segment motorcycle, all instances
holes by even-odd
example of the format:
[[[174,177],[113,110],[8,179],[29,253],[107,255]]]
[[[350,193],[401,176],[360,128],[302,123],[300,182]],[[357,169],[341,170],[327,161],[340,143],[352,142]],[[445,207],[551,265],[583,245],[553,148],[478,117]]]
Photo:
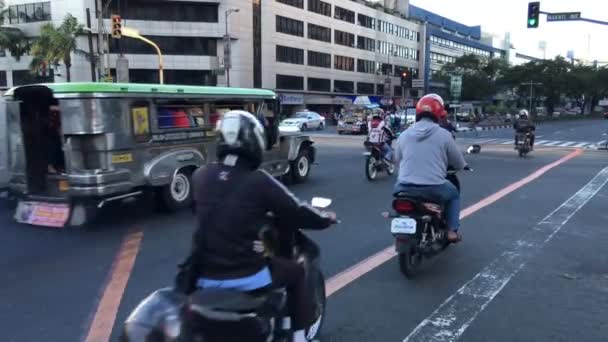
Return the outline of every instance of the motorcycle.
[[[385,159],[382,149],[380,144],[372,143],[368,141],[365,141],[364,146],[368,151],[363,153],[364,156],[366,156],[365,161],[365,170],[366,176],[369,181],[372,181],[376,179],[379,172],[386,171],[388,175],[393,175],[395,172],[395,167],[394,163]]]
[[[525,133],[517,133],[517,143],[515,147],[515,148],[518,152],[520,158],[525,158],[527,154],[531,151],[531,135],[530,131]]]
[[[216,342],[258,341],[287,342],[292,341],[293,335],[287,305],[287,293],[285,288],[272,289],[267,288],[246,292],[228,289],[200,289],[187,296],[171,288],[164,288],[154,292],[141,302],[124,322],[122,341],[137,342],[188,342],[193,341]],[[292,258],[304,266],[307,281],[312,290],[314,303],[314,321],[305,331],[306,339],[311,341],[319,338],[325,315],[326,300],[325,289],[325,279],[320,267],[320,248],[299,229],[277,229],[270,214],[268,223],[263,230],[262,238],[267,254]],[[316,197],[312,199],[312,206],[322,210],[331,204],[331,199]]]
[[[407,278],[413,278],[418,272],[423,258],[431,258],[439,254],[449,246],[450,242],[447,237],[448,228],[443,215],[443,204],[422,200],[418,198],[410,197],[405,193],[396,193],[392,205],[394,213],[384,213],[385,217],[391,218],[391,232],[395,239],[395,249],[398,254],[398,259],[400,270]],[[454,184],[460,193],[460,183],[454,169],[449,169],[446,179]],[[468,166],[464,170],[473,171]]]

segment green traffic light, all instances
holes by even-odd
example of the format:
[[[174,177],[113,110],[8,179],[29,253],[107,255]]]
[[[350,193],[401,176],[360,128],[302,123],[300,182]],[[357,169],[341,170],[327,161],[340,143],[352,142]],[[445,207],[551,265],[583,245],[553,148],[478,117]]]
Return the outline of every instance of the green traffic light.
[[[536,23],[536,19],[529,19],[528,22],[530,26],[534,26]]]

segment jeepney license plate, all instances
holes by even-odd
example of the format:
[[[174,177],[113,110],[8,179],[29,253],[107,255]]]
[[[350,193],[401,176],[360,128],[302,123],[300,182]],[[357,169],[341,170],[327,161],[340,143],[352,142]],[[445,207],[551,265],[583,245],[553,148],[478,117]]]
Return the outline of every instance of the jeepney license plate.
[[[31,225],[51,227],[59,228],[64,226],[69,218],[70,214],[70,207],[68,204],[60,203],[27,202],[23,201],[20,201],[15,212],[15,220],[20,223],[31,224]]]
[[[396,234],[415,234],[417,225],[416,220],[409,218],[394,218],[391,222],[391,233]]]
[[[133,157],[131,153],[124,153],[122,154],[113,154],[112,157],[112,163],[114,164],[131,162],[133,161]]]

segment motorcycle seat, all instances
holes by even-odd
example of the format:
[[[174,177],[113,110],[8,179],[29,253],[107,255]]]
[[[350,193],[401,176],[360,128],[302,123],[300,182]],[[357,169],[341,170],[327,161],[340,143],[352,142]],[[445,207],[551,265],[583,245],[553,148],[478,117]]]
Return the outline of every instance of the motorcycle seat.
[[[210,319],[225,321],[236,321],[248,316],[254,316],[259,313],[263,313],[278,310],[286,305],[286,291],[282,287],[281,289],[269,289],[257,290],[253,292],[245,292],[228,289],[204,289],[198,290],[189,296],[188,303],[189,310]]]

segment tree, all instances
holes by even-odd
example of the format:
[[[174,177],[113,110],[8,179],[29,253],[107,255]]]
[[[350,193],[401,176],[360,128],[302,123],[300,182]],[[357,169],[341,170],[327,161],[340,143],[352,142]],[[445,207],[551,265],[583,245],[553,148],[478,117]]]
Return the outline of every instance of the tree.
[[[66,69],[66,78],[69,83],[71,79],[72,53],[89,57],[88,53],[78,48],[77,43],[77,37],[85,32],[83,25],[79,24],[76,18],[68,14],[59,27],[55,27],[52,23],[47,23],[41,26],[40,36],[34,42],[31,49],[33,59],[30,66],[33,71],[37,71],[47,63],[56,66],[62,63]]]
[[[8,50],[11,55],[19,62],[20,58],[28,52],[28,40],[24,33],[19,29],[17,28],[0,26],[0,50]],[[8,10],[4,8],[4,1],[0,1],[0,25],[4,25],[4,20]]]

